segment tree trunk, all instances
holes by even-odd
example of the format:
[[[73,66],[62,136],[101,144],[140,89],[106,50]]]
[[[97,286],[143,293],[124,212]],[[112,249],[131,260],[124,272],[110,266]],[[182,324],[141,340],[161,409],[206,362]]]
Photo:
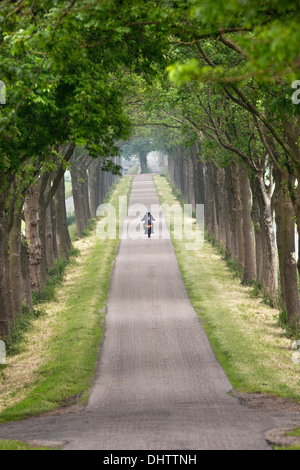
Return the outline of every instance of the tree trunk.
[[[13,325],[14,318],[13,301],[12,286],[12,282],[10,270],[10,257],[11,251],[9,241],[9,234],[10,230],[8,228],[5,222],[4,229],[4,248],[5,246],[4,253],[5,272],[6,284],[6,302],[7,314],[10,327]]]
[[[260,210],[258,202],[259,195],[259,184],[256,177],[251,179],[250,183],[252,191],[252,195],[253,199],[251,215],[252,220],[254,229],[255,243],[256,268],[256,280],[260,283],[262,283],[263,259],[262,241],[261,232],[261,225]]]
[[[192,210],[195,210],[195,176],[193,172],[193,164],[192,160],[191,153],[190,153],[188,161],[188,203],[192,205]]]
[[[230,227],[230,232],[231,244],[230,251],[232,260],[238,260],[239,256],[239,233],[237,225],[238,224],[237,219],[238,215],[237,212],[235,192],[234,186],[232,166],[228,166],[230,167],[225,168],[225,178],[227,190],[228,198],[229,215]]]
[[[232,252],[233,241],[232,240],[232,209],[231,202],[232,198],[231,193],[231,172],[230,167],[225,167],[224,171],[225,181],[224,179],[225,189],[225,221],[226,239],[226,243],[225,252],[227,257],[233,257]]]
[[[148,172],[147,159],[147,153],[143,152],[140,152],[139,155],[140,162],[141,168],[141,173],[146,173]]]
[[[244,166],[240,165],[240,190],[242,206],[243,233],[244,243],[244,276],[243,281],[247,282],[255,280],[256,276],[255,249],[253,226],[251,216],[251,212],[252,198],[251,193],[250,184],[247,171]]]
[[[19,207],[15,210],[14,214],[14,218],[12,227],[10,231],[10,276],[12,281],[13,281],[11,286],[13,295],[12,294],[13,308],[14,316],[18,315],[22,317],[22,300],[23,302],[22,293],[21,256],[21,226],[22,220],[21,216],[23,205],[19,203]]]
[[[99,159],[93,159],[92,163],[90,165],[88,170],[89,176],[90,198],[90,208],[91,218],[96,218],[96,214],[98,205],[99,205],[98,200],[97,182],[98,182],[99,163]]]
[[[70,248],[71,250],[71,241],[68,226],[66,209],[65,198],[65,186],[64,179],[62,179],[55,194],[53,199],[55,216],[55,231],[56,237],[57,255],[58,259],[68,259]]]
[[[298,186],[296,192],[296,196],[292,198],[293,205],[296,218],[297,227],[298,235],[298,259],[297,264],[298,274],[300,278],[300,183],[299,185],[300,177],[300,172],[298,171],[297,170],[297,174]]]
[[[193,166],[194,180],[195,202],[197,204],[205,204],[204,189],[204,173],[203,164],[200,159],[197,152],[197,148],[195,147],[193,152],[192,155]]]
[[[226,251],[226,198],[225,177],[225,172],[223,168],[219,169],[219,188],[220,186],[218,198],[219,200],[219,215],[220,235],[220,242],[224,250],[225,249]]]
[[[55,251],[56,245],[54,242],[53,219],[53,199],[49,203],[47,200],[47,195],[50,190],[51,186],[50,182],[51,180],[51,175],[48,173],[43,175],[47,181],[44,193],[40,195],[40,207],[41,237],[45,262],[45,270],[46,276],[49,269],[53,268],[55,261],[56,254]]]
[[[175,183],[175,164],[174,159],[169,153],[168,155],[168,172],[171,180],[174,185]]]
[[[85,226],[87,226],[88,222],[91,218],[91,216],[89,204],[89,189],[88,176],[87,169],[83,166],[80,170],[80,175],[82,183],[81,184],[81,189],[83,202],[83,206],[85,219]]]
[[[245,258],[244,254],[245,250],[244,248],[243,225],[243,221],[242,217],[243,213],[242,206],[240,190],[239,175],[239,166],[234,160],[231,165],[232,173],[232,188],[235,210],[235,229],[237,237],[238,254],[237,255],[238,262],[240,267],[244,267]]]
[[[300,314],[300,308],[295,248],[295,233],[294,210],[292,200],[283,185],[283,178],[281,173],[277,168],[274,172],[275,184],[275,189],[273,198],[274,202],[276,222],[276,229],[278,253],[280,276],[281,296],[282,308],[286,310],[288,323],[293,327],[299,326]]]
[[[55,263],[54,243],[53,240],[54,237],[52,223],[51,204],[47,207],[45,217],[45,249],[46,261],[47,271],[53,267]]]
[[[298,330],[300,318],[300,308],[298,287],[297,270],[295,251],[295,235],[294,212],[292,204],[289,198],[285,194],[283,197],[282,211],[281,240],[283,267],[282,271],[280,275],[284,280],[283,284],[285,291],[285,302],[287,314],[287,318],[289,325]]]
[[[58,257],[58,250],[57,245],[56,230],[57,222],[55,205],[54,198],[54,196],[50,204],[50,217],[51,221],[52,239],[52,247],[54,259],[57,259]],[[67,229],[68,231],[68,226]]]
[[[77,236],[80,237],[82,236],[82,233],[85,227],[84,224],[84,209],[82,204],[81,193],[80,182],[79,178],[78,169],[75,162],[72,159],[71,164],[71,169],[72,187],[73,199],[75,212],[76,224],[76,228]]]
[[[105,179],[106,174],[102,169],[99,173],[99,181],[98,185],[99,191],[99,204],[101,204],[104,202],[106,190],[106,177]]]
[[[5,249],[4,242],[4,231],[5,209],[5,194],[0,194],[0,337],[5,337],[9,335],[9,324],[7,310],[6,287],[5,266],[4,253]]]
[[[205,209],[205,226],[207,231],[210,236],[214,237],[213,229],[214,227],[214,212],[213,193],[212,186],[213,184],[212,179],[212,175],[211,162],[207,161],[205,163],[205,202],[206,200]]]
[[[212,161],[211,168],[212,172],[211,177],[212,175],[212,192],[213,214],[213,229],[214,237],[217,243],[220,244],[220,212],[219,199],[220,189],[219,174],[219,170],[217,166],[214,161]]]
[[[30,273],[32,290],[42,291],[44,277],[42,274],[41,264],[43,261],[43,248],[40,236],[40,207],[39,203],[40,195],[40,185],[41,181],[39,180],[37,184],[29,188],[26,192],[25,198],[24,211],[26,230],[26,235],[30,249]]]
[[[276,249],[275,236],[273,224],[273,217],[271,204],[271,200],[265,188],[264,178],[262,174],[258,174],[257,177],[258,181],[257,190],[257,196],[260,212],[260,229],[262,244],[262,284],[265,289],[267,289],[270,299],[274,300],[277,293],[278,282],[276,256]]]
[[[30,267],[30,251],[26,237],[21,234],[21,274],[22,284],[21,282],[22,288],[22,299],[26,304],[30,311],[32,311],[32,290],[31,286]]]

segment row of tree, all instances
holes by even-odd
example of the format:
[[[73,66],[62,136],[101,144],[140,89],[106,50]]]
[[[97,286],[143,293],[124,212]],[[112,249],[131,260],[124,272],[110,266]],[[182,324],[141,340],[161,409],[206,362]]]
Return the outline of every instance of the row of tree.
[[[29,186],[22,194],[18,193],[19,187],[16,177],[13,179],[9,194],[9,201],[8,210],[2,219],[3,240],[2,249],[3,256],[2,260],[4,276],[3,282],[4,286],[1,294],[0,324],[2,337],[8,336],[16,316],[22,317],[24,308],[31,310],[33,306],[33,293],[42,294],[48,279],[48,275],[55,266],[56,262],[68,260],[72,247],[67,217],[64,172],[60,176],[60,170],[55,169],[51,172],[46,172],[36,179],[35,183]],[[115,171],[102,171],[103,160],[91,158],[86,150],[70,145],[59,150],[64,157],[65,161],[70,159],[70,166],[72,182],[72,197],[74,206],[77,236],[81,237],[88,226],[90,219],[95,218],[98,206],[103,203],[107,193],[118,177]]]
[[[179,189],[185,201],[190,204],[205,204],[205,227],[208,234],[223,250],[226,256],[237,261],[243,273],[243,282],[250,284],[257,283],[273,304],[279,305],[282,310],[286,312],[290,327],[297,331],[299,322],[299,262],[297,263],[296,235],[297,237],[295,210],[286,184],[277,168],[268,165],[267,158],[262,173],[253,174],[246,165],[234,157],[230,163],[223,166],[213,158],[205,159],[205,153],[199,151],[201,141],[189,148],[178,145],[174,147],[165,147],[168,157],[168,172],[171,180],[177,189]]]
[[[5,86],[6,95],[0,117],[0,337],[8,336],[17,315],[22,315],[22,303],[32,308],[32,293],[42,291],[55,259],[67,259],[70,248],[70,237],[67,225],[65,203],[64,174],[68,168],[71,174],[77,233],[81,235],[89,219],[95,217],[97,208],[120,171],[119,150],[120,142],[130,136],[132,125],[126,109],[126,98],[129,93],[134,72],[146,71],[152,76],[150,60],[154,50],[151,46],[154,42],[143,23],[144,8],[137,12],[134,5],[122,5],[120,1],[100,2],[93,0],[25,0],[17,1],[6,0],[0,4],[0,77]]]
[[[193,99],[188,108],[186,98],[183,108],[174,110],[174,119],[179,120],[179,115],[186,135],[186,125],[190,125],[190,133],[194,133],[195,141],[193,145],[183,146],[179,136],[177,145],[164,144],[169,157],[169,174],[176,187],[180,190],[188,203],[205,204],[205,223],[207,232],[223,247],[227,255],[237,260],[244,273],[244,282],[258,282],[274,303],[280,298],[282,309],[286,311],[289,324],[297,328],[299,323],[300,311],[298,281],[300,273],[300,264],[296,257],[296,235],[299,230],[298,212],[299,194],[297,171],[286,153],[282,151],[272,134],[253,116],[253,121],[245,115],[244,109],[240,110],[219,92],[212,95],[212,85],[198,94],[198,103],[201,96],[201,106],[195,110]]]
[[[80,234],[87,218],[93,216],[100,195],[94,189],[99,174],[97,160],[101,161],[101,169],[118,173],[120,164],[116,161],[121,143],[135,135],[139,135],[139,152],[144,163],[145,144],[164,149],[171,156],[169,168],[187,200],[197,203],[205,200],[207,229],[244,268],[245,281],[258,280],[273,299],[277,294],[277,278],[274,221],[275,217],[282,302],[290,324],[298,325],[300,316],[297,266],[295,260],[295,224],[300,231],[300,121],[297,100],[291,100],[299,71],[300,14],[296,0],[285,3],[280,0],[229,0],[225,3],[221,0],[147,0],[99,2],[95,0],[6,0],[0,4],[0,77],[6,86],[6,104],[1,107],[0,136],[0,335],[6,334],[12,321],[10,311],[12,284],[21,285],[11,270],[15,253],[13,233],[20,235],[20,215],[36,221],[27,230],[27,247],[20,252],[29,256],[34,288],[40,289],[47,270],[34,260],[41,260],[41,246],[51,245],[56,238],[50,230],[50,223],[65,171],[69,167],[72,175],[75,207],[78,216],[77,229]],[[90,206],[79,201],[87,201],[87,178],[89,178]],[[60,249],[69,247],[66,239],[61,245]]]
[[[172,65],[168,66],[169,79],[161,80],[144,95],[144,111],[136,110],[136,125],[151,124],[152,140],[169,155],[169,170],[171,178],[188,203],[205,203],[206,230],[218,243],[222,244],[227,255],[237,260],[244,273],[244,282],[258,282],[273,302],[280,298],[282,310],[286,312],[288,324],[299,331],[300,312],[299,289],[300,260],[297,264],[296,234],[300,232],[300,108],[295,97],[299,95],[299,52],[296,47],[299,40],[299,10],[295,1],[285,5],[276,0],[261,3],[257,1],[232,1],[226,2],[187,2],[191,8],[181,10],[183,24],[189,13],[189,29],[180,28],[170,37]]]
[[[279,246],[279,257],[283,252],[283,246],[280,239],[286,244],[290,243],[286,231],[288,222],[293,244],[290,247],[294,267],[296,266],[295,247],[295,225],[291,212],[287,211],[286,200],[278,200],[281,194],[278,190],[278,184],[275,190],[264,183],[260,185],[258,179],[254,177],[250,179],[246,167],[241,163],[234,160],[231,164],[225,167],[220,167],[213,159],[205,160],[198,156],[195,163],[192,158],[197,149],[175,148],[169,152],[168,170],[171,180],[180,191],[187,202],[191,204],[205,204],[205,226],[208,233],[223,249],[226,256],[238,261],[239,266],[243,271],[243,283],[258,282],[273,301],[277,300],[278,292],[277,248]],[[290,288],[294,291],[295,286],[289,282],[286,289],[280,291],[285,296]],[[283,213],[286,217],[284,226],[282,222]],[[273,212],[275,208],[276,224],[273,218]],[[289,270],[288,275],[291,281]]]
[[[228,101],[222,117],[220,105],[215,111],[207,107],[205,118],[194,115],[190,132],[197,130],[194,144],[190,146],[182,145],[179,137],[177,145],[171,145],[165,142],[164,147],[169,156],[168,169],[172,181],[181,192],[186,202],[193,204],[205,204],[205,225],[208,233],[224,250],[227,256],[238,261],[239,265],[243,270],[243,281],[247,283],[255,282],[261,286],[273,303],[280,301],[282,310],[286,312],[289,325],[297,330],[300,316],[299,285],[300,265],[296,246],[299,227],[297,216],[299,196],[298,181],[295,168],[279,150],[273,137],[254,118],[254,124],[259,126],[238,127],[237,120],[241,118],[236,108],[228,120]],[[186,116],[182,115],[182,123],[191,121],[191,115]],[[177,120],[180,112],[177,108],[175,115]],[[186,101],[184,113],[187,113]]]

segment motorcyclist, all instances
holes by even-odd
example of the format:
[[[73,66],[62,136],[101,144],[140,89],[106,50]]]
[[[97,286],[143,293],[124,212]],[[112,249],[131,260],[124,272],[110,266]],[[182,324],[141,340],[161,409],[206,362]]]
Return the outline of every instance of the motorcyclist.
[[[144,233],[149,235],[147,236],[150,237],[150,233],[154,233],[154,226],[153,221],[155,221],[156,220],[153,215],[152,215],[150,210],[147,210],[146,214],[144,216],[141,220],[142,221],[144,221]],[[148,232],[148,227],[149,224],[151,227],[151,229],[149,233]]]

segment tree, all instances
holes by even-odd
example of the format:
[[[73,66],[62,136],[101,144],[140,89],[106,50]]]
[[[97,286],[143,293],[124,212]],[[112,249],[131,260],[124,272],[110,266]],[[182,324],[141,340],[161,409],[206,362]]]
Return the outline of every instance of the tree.
[[[140,137],[135,140],[134,137],[130,143],[123,144],[122,151],[124,157],[137,156],[139,157],[141,168],[141,173],[148,173],[147,156],[152,149],[151,141],[147,138]]]

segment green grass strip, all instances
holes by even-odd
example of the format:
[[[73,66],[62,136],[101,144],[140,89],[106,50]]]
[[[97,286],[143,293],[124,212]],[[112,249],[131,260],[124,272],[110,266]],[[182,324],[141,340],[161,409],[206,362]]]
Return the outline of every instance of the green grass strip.
[[[22,451],[27,450],[48,450],[46,451],[53,450],[60,450],[60,448],[49,447],[41,446],[34,446],[29,444],[14,440],[0,440],[0,451],[5,450],[13,451],[20,450]]]

